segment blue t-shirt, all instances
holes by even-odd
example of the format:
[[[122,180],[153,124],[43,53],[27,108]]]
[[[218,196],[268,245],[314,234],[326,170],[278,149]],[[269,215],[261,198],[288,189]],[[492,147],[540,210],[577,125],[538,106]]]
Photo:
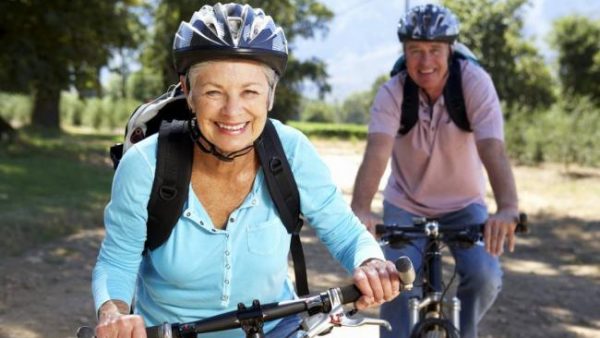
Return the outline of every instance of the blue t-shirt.
[[[293,299],[295,295],[288,273],[288,256],[291,239],[279,217],[266,185],[262,169],[259,170],[251,191],[239,208],[233,211],[224,230],[217,230],[190,186],[188,199],[181,217],[165,244],[142,257],[146,236],[147,206],[155,173],[157,136],[153,135],[135,145],[124,156],[115,174],[110,201],[105,210],[106,236],[102,244],[93,274],[92,286],[96,309],[109,299],[118,299],[129,303],[135,294],[135,311],[143,316],[147,326],[159,325],[164,322],[190,322],[236,309],[238,302],[250,305],[253,299],[259,299],[263,304]],[[302,213],[331,253],[349,272],[369,258],[384,258],[377,243],[351,211],[332,179],[328,169],[306,137],[298,131],[273,120],[299,189]],[[203,335],[203,337],[244,337],[242,330]],[[265,323],[265,333],[273,328],[278,321]]]

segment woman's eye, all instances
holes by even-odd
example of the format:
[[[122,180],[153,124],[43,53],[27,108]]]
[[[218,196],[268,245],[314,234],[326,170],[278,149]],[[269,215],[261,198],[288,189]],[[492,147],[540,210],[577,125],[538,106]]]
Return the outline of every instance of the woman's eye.
[[[221,93],[218,91],[208,91],[204,94],[207,95],[209,97],[218,97]]]

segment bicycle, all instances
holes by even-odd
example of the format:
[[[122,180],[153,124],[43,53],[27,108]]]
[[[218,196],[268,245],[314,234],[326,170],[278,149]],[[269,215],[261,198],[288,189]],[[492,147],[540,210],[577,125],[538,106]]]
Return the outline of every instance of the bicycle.
[[[376,225],[376,234],[380,235],[380,245],[389,245],[394,248],[401,248],[406,245],[410,245],[413,240],[425,238],[427,242],[423,254],[423,262],[422,267],[426,273],[421,273],[420,282],[423,290],[420,297],[409,298],[409,327],[410,337],[436,337],[449,338],[460,337],[460,300],[455,296],[449,301],[445,300],[445,296],[456,275],[456,269],[447,286],[443,287],[442,268],[442,255],[443,243],[460,245],[464,247],[469,247],[482,240],[484,224],[454,226],[440,224],[436,218],[417,218],[413,220],[414,226],[404,226],[380,224]],[[528,233],[527,215],[521,212],[515,233]],[[450,319],[444,311],[444,307],[449,308],[451,313]]]
[[[273,320],[296,314],[306,314],[298,331],[303,338],[310,338],[330,333],[334,327],[356,327],[366,325],[376,325],[385,327],[391,331],[391,325],[387,321],[376,318],[365,317],[359,314],[353,309],[346,311],[343,305],[357,301],[362,294],[354,284],[338,288],[331,288],[317,295],[276,303],[262,304],[256,299],[249,308],[241,302],[236,310],[196,321],[184,323],[167,323],[146,328],[147,338],[196,338],[199,334],[238,328],[242,328],[247,338],[264,338],[264,333],[262,329],[264,322]],[[411,290],[415,275],[412,263],[409,258],[404,256],[395,261],[395,265],[401,280],[401,290]],[[94,328],[85,326],[79,328],[77,332],[77,338],[94,338]]]

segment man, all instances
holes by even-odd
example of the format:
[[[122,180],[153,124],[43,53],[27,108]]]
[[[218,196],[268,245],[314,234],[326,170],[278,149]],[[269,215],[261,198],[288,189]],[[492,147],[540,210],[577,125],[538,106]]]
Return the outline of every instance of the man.
[[[406,69],[397,74],[381,87],[373,103],[366,151],[356,179],[352,202],[353,210],[371,231],[380,220],[371,213],[371,203],[390,157],[392,172],[384,192],[383,223],[390,224],[410,225],[415,216],[438,217],[442,224],[469,224],[486,223],[484,238],[485,247],[478,245],[468,249],[452,248],[460,278],[457,295],[461,301],[460,329],[462,337],[477,337],[477,324],[494,301],[501,287],[501,270],[498,258],[506,245],[511,252],[514,248],[514,231],[518,217],[518,203],[514,179],[503,141],[503,122],[498,97],[490,77],[481,67],[470,61],[453,58],[453,47],[459,32],[459,21],[446,7],[430,4],[414,8],[399,22],[398,35],[403,45]],[[404,293],[394,301],[381,306],[381,316],[391,322],[394,328],[392,333],[381,330],[381,337],[408,337],[408,300],[416,290],[412,293]],[[456,111],[448,108],[448,87],[452,83],[451,74],[461,82],[466,122]],[[386,248],[387,259],[394,259],[401,255],[409,255],[418,272],[421,264],[422,242],[399,250]],[[486,169],[497,206],[497,213],[488,216],[484,200],[486,183],[482,167]],[[410,91],[404,90],[407,83],[412,83],[413,91],[414,122],[411,127],[408,106]],[[452,72],[453,59],[458,63]]]

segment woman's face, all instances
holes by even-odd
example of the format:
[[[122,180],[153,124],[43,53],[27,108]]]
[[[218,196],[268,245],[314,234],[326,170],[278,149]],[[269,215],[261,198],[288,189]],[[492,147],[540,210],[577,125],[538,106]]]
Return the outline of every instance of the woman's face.
[[[243,149],[252,144],[262,132],[266,122],[269,102],[270,88],[265,68],[262,64],[250,61],[224,60],[222,61],[213,61],[202,65],[195,74],[190,74],[196,78],[191,80],[192,88],[190,104],[197,118],[199,128],[205,137],[222,152],[229,153]]]

